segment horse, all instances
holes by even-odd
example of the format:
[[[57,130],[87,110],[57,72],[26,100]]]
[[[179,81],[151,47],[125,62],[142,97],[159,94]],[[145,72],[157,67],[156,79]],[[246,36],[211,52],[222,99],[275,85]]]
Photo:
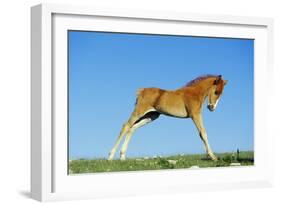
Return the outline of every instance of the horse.
[[[208,158],[210,158],[216,162],[217,158],[213,152],[208,142],[207,134],[203,124],[202,115],[202,108],[205,101],[208,98],[207,108],[211,111],[215,111],[227,81],[222,78],[222,75],[204,75],[196,78],[187,83],[185,86],[175,90],[166,90],[158,88],[142,88],[137,90],[137,97],[134,110],[129,119],[123,126],[117,139],[112,149],[109,154],[108,160],[112,160],[121,141],[126,134],[124,142],[120,151],[120,160],[126,160],[126,153],[129,142],[135,130],[157,119],[161,114],[178,118],[191,118],[195,125],[204,144],[205,150]]]

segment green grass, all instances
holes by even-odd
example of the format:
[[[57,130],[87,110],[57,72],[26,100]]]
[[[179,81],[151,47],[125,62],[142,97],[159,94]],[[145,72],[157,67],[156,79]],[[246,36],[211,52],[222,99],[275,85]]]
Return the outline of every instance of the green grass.
[[[207,159],[205,154],[191,155],[178,155],[166,157],[159,157],[146,159],[142,158],[127,159],[123,161],[119,160],[115,160],[109,161],[105,159],[83,159],[73,160],[69,161],[69,174],[89,173],[104,172],[127,171],[152,170],[166,169],[170,169],[189,168],[193,166],[199,166],[200,168],[213,167],[225,167],[230,166],[231,163],[239,163],[243,166],[248,165],[254,165],[254,153],[251,151],[246,151],[244,152],[240,152],[239,156],[235,153],[226,153],[216,154],[219,159],[217,162]]]

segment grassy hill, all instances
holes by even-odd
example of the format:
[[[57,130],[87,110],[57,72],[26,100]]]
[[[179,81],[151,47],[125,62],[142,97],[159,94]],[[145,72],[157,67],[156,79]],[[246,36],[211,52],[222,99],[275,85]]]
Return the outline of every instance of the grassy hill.
[[[109,161],[105,159],[87,159],[69,160],[69,174],[89,173],[104,172],[128,171],[149,170],[170,169],[174,169],[196,167],[204,168],[209,167],[225,167],[232,166],[231,163],[239,163],[243,166],[248,165],[254,165],[254,155],[253,151],[245,151],[238,154],[234,153],[224,153],[216,154],[219,160],[215,162],[209,159],[207,159],[205,154],[187,155],[178,155],[165,157],[145,158],[129,158],[123,161],[117,160]]]

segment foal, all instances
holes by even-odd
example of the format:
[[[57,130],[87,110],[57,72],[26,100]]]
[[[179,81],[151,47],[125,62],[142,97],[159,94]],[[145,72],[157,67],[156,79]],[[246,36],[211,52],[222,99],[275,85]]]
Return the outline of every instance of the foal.
[[[123,136],[127,135],[120,151],[120,159],[125,161],[128,145],[134,131],[138,128],[158,118],[160,114],[168,115],[168,116],[180,118],[191,118],[199,131],[199,134],[204,144],[207,155],[213,160],[217,160],[217,158],[212,151],[208,141],[207,134],[203,125],[202,116],[202,107],[205,100],[208,96],[208,104],[207,108],[211,111],[215,110],[227,81],[222,79],[222,76],[207,75],[205,76],[201,76],[191,81],[183,87],[179,89],[170,91],[157,88],[145,88],[137,90],[137,99],[134,111],[128,121],[123,126],[115,144],[110,153],[108,160],[112,160],[121,141]]]

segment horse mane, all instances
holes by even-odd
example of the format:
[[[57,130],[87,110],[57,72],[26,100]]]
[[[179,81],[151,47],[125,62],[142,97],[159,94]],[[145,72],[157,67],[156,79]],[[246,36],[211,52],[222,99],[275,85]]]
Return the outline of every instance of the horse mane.
[[[214,75],[208,74],[206,75],[202,75],[186,83],[184,86],[185,87],[194,85],[199,82],[208,78],[218,77],[220,75]]]

